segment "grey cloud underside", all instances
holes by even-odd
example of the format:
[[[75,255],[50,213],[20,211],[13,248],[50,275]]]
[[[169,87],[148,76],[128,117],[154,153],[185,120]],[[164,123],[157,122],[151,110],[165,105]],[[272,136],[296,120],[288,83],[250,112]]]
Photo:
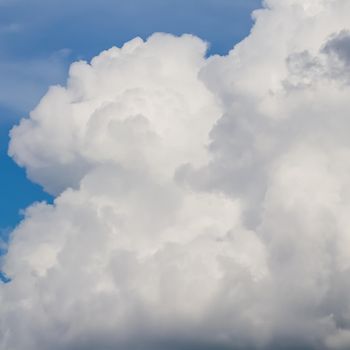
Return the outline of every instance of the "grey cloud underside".
[[[94,350],[98,349],[105,350],[131,349],[140,350],[152,350],[156,349],[167,350],[255,350],[256,346],[236,346],[231,344],[229,345],[211,344],[210,340],[205,342],[192,341],[186,342],[171,338],[164,341],[153,341],[147,338],[137,342],[127,343],[116,346],[115,341],[107,342],[103,339],[97,341],[95,340],[87,342],[83,345],[80,345],[67,348],[68,347],[58,348],[57,350]],[[269,349],[278,350],[311,350],[322,349],[322,347],[317,347],[300,344],[297,339],[291,339],[289,343],[284,339],[279,342],[272,343],[269,347]]]
[[[330,54],[334,54],[342,61],[347,65],[349,65],[350,63],[350,33],[348,30],[344,30],[332,36],[327,42],[323,49],[325,53]]]
[[[348,54],[350,38],[348,28],[349,2],[341,0],[268,0],[265,9],[255,13],[256,22],[251,34],[226,56],[205,57],[206,44],[192,36],[153,35],[146,42],[136,38],[123,46],[105,51],[88,63],[78,62],[72,65],[66,87],[52,87],[31,114],[12,131],[10,153],[35,181],[57,196],[54,205],[36,204],[27,209],[25,219],[13,233],[3,268],[13,281],[0,287],[0,350],[161,349],[311,349],[347,349],[350,345],[350,190],[349,87]]]

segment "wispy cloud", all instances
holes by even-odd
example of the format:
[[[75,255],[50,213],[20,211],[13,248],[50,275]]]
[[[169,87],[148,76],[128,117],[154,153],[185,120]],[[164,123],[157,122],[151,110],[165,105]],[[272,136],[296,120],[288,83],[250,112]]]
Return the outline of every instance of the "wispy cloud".
[[[21,29],[21,25],[17,23],[11,23],[11,24],[0,26],[0,34],[19,33]]]
[[[19,115],[22,115],[35,106],[43,95],[47,90],[49,85],[61,83],[66,77],[68,69],[66,54],[67,50],[63,50],[45,58],[39,58],[24,60],[0,59],[0,73],[1,77],[0,84],[0,104],[14,111]]]

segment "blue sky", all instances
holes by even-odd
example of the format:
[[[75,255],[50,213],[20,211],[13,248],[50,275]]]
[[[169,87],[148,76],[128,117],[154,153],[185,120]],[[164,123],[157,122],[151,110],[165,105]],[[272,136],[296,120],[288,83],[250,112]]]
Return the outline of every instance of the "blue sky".
[[[48,1],[38,0],[25,1],[21,0],[9,1],[0,1],[0,152],[1,167],[0,178],[1,184],[0,207],[1,211],[0,226],[3,237],[20,221],[22,210],[35,201],[52,200],[39,186],[27,180],[23,169],[19,168],[7,155],[8,133],[12,126],[22,117],[26,116],[45,92],[49,85],[65,82],[68,67],[71,62],[80,59],[89,59],[101,51],[114,45],[119,45],[136,36],[146,38],[154,32],[167,32],[175,34],[192,33],[210,42],[210,53],[226,53],[234,44],[247,35],[252,24],[251,17],[252,10],[259,7],[260,0],[139,0],[119,1],[103,0],[86,2],[79,0],[74,2],[53,0]]]

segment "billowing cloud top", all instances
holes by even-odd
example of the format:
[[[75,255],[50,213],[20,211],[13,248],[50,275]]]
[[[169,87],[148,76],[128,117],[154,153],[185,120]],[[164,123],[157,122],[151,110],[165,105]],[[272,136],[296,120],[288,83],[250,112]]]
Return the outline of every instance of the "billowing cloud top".
[[[250,35],[226,56],[205,57],[206,44],[193,36],[152,35],[146,42],[136,38],[123,46],[102,52],[89,63],[77,62],[72,65],[66,87],[52,86],[30,116],[13,129],[9,153],[27,170],[29,177],[57,196],[54,205],[36,204],[27,209],[25,218],[13,234],[2,268],[12,280],[0,286],[0,350],[156,349],[348,349],[350,345],[350,178],[349,100],[350,36],[349,26],[350,4],[348,0],[268,0],[263,9],[254,13],[256,22]]]

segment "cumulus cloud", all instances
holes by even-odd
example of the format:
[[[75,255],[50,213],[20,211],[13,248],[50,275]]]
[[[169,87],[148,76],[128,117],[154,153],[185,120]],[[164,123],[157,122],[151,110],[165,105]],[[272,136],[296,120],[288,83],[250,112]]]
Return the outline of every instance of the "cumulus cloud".
[[[2,268],[12,281],[1,286],[0,348],[17,350],[124,349],[345,349],[350,346],[350,289],[349,182],[350,158],[348,130],[349,92],[349,2],[344,0],[267,0],[264,9],[255,12],[255,24],[250,35],[225,56],[205,57],[206,43],[190,35],[179,37],[157,33],[145,41],[137,38],[124,45],[101,53],[90,62],[78,62],[71,65],[67,87],[52,86],[32,113],[11,131],[10,153],[18,164],[26,168],[29,177],[57,196],[54,205],[39,203],[27,209],[25,218],[12,234]]]

